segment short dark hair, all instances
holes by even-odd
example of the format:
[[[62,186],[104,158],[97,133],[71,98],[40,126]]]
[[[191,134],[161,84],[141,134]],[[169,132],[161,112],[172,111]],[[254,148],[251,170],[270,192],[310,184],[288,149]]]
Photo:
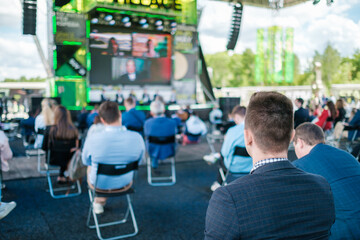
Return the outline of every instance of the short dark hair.
[[[294,142],[296,143],[298,139],[302,139],[306,144],[312,146],[316,145],[320,143],[325,143],[325,136],[323,131],[318,125],[311,123],[307,122],[299,125],[295,130]]]
[[[118,104],[116,102],[106,101],[102,103],[99,108],[99,117],[101,117],[106,123],[110,124],[115,122],[119,120],[121,116],[121,114],[118,108]]]
[[[291,100],[284,95],[277,92],[257,92],[252,95],[247,110],[245,118],[245,129],[249,129],[253,134],[256,142],[261,150],[276,153],[281,152],[287,149],[290,143],[293,129],[293,106]]]
[[[135,99],[131,96],[125,99],[125,101],[130,105],[132,105],[136,103]]]
[[[246,107],[238,105],[234,107],[231,114],[234,115],[239,115],[243,117],[245,116],[246,112]]]
[[[296,100],[301,103],[302,106],[304,102],[304,100],[302,98],[297,98]]]

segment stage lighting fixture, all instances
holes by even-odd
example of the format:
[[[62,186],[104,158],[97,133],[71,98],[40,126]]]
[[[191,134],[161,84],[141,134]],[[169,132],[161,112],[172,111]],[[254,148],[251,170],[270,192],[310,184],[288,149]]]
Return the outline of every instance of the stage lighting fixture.
[[[91,21],[92,24],[97,24],[99,21],[99,19],[97,18],[92,18]]]
[[[126,27],[131,27],[131,22],[127,22],[123,25]]]
[[[171,22],[170,25],[171,28],[176,28],[177,27],[177,23],[174,21],[175,22]]]
[[[115,25],[116,21],[115,23],[115,20],[111,20],[109,23],[109,25],[112,25],[110,26]]]
[[[147,23],[147,19],[143,18],[141,20],[140,18],[139,24],[143,25]]]
[[[128,23],[130,21],[130,17],[127,16],[123,18],[122,21],[124,23]]]
[[[109,22],[110,21],[114,18],[113,17],[112,15],[108,15],[104,17],[104,20]]]
[[[163,21],[161,20],[156,20],[155,23],[156,26],[161,26],[163,23]]]
[[[165,28],[161,25],[159,26],[157,26],[156,29],[157,30],[161,31],[162,30]]]
[[[319,3],[321,1],[319,0],[314,0],[313,3],[313,5],[315,5]]]
[[[141,27],[147,29],[149,26],[149,24],[147,23],[143,24],[142,23]]]

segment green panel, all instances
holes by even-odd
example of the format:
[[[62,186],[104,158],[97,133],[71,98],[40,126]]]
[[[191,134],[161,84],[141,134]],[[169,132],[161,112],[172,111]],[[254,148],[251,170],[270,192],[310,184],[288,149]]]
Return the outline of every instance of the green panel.
[[[67,107],[73,106],[82,107],[86,106],[87,102],[86,101],[86,81],[84,80],[57,80],[59,81],[55,81],[56,96],[61,98],[61,104]]]
[[[285,55],[285,81],[288,83],[292,83],[294,79],[294,60],[293,45],[294,33],[294,29],[292,28],[287,28],[286,30]]]
[[[267,62],[267,73],[266,75],[267,83],[272,83],[274,79],[274,50],[275,46],[274,42],[275,36],[275,29],[274,27],[270,27],[268,28],[268,32],[267,39],[268,37]]]
[[[283,79],[282,62],[282,45],[283,47],[282,40],[282,28],[280,27],[275,27],[274,30],[274,70],[273,68],[274,76],[274,81],[278,83],[281,83]]]

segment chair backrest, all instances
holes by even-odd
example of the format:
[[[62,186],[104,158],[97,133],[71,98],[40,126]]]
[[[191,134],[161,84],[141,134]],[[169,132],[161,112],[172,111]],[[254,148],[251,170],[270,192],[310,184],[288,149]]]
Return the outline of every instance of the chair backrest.
[[[56,140],[56,139],[50,142],[47,154],[47,163],[51,164],[52,165],[56,165],[61,166],[64,162],[65,160],[65,164],[71,158],[72,154],[70,150],[75,147],[75,140]]]
[[[157,144],[164,145],[162,144],[167,144],[176,143],[176,140],[175,135],[171,135],[171,136],[160,137],[156,136],[149,136],[148,139],[149,143]]]
[[[127,164],[105,164],[99,163],[98,166],[97,175],[106,175],[113,176],[122,175],[134,170],[137,170],[138,168],[139,161],[135,161]]]
[[[247,151],[245,147],[236,146],[234,152],[233,156],[234,155],[235,156],[250,157],[250,156]]]

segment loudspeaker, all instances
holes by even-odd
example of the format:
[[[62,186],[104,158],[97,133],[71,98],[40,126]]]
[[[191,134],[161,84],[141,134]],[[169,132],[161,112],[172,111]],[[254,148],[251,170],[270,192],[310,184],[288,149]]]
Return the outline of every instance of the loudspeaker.
[[[219,98],[219,104],[221,111],[222,109],[223,115],[223,120],[227,120],[227,118],[228,114],[232,112],[232,109],[236,106],[240,104],[241,98],[239,97],[222,97],[224,98]]]
[[[25,34],[36,35],[36,27],[37,7],[37,0],[24,0],[23,3],[23,32],[24,36]]]

